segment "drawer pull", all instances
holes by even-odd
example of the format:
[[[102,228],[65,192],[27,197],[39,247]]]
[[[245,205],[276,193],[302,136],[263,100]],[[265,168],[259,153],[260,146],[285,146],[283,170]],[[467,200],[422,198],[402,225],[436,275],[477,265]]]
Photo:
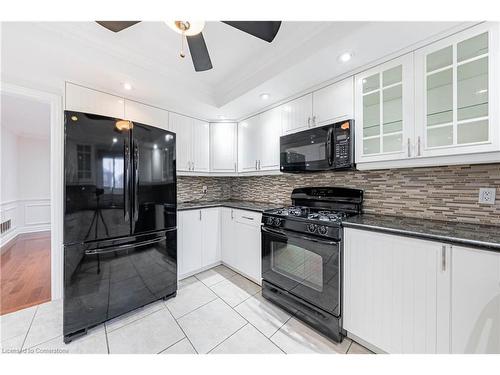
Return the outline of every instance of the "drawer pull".
[[[241,217],[248,220],[252,220],[253,222],[254,218],[245,216],[244,216]]]

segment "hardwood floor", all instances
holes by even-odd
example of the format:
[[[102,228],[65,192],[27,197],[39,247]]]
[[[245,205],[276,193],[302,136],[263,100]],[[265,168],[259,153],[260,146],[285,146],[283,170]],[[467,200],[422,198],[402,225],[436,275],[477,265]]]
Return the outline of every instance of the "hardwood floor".
[[[32,234],[23,234],[18,236],[1,249],[0,254],[0,315],[5,314],[45,302],[50,301],[51,297],[51,287],[50,232],[41,232]]]

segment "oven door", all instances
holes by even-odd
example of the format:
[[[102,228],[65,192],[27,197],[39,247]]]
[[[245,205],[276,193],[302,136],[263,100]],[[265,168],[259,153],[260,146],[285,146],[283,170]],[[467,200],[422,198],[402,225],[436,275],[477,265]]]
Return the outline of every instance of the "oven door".
[[[262,279],[314,305],[336,316],[340,316],[340,243],[303,235],[290,231],[270,229],[262,226]]]
[[[318,171],[332,169],[333,167],[333,154],[332,150],[333,126],[326,126],[312,129],[280,137],[280,168],[282,172]]]

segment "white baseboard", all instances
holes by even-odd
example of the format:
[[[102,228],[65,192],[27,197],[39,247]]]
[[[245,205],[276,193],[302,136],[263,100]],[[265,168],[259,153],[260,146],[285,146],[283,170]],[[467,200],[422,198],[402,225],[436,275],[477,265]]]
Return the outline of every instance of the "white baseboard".
[[[182,274],[178,274],[178,280],[182,280],[194,275],[202,272],[212,268],[221,264],[223,263],[221,261],[217,261],[217,262],[211,264],[203,267],[194,271]]]
[[[50,223],[49,225],[45,224],[46,225],[30,226],[22,228],[17,228],[5,233],[4,235],[0,237],[0,247],[2,247],[6,245],[20,235],[25,234],[40,232],[50,231],[51,229]]]

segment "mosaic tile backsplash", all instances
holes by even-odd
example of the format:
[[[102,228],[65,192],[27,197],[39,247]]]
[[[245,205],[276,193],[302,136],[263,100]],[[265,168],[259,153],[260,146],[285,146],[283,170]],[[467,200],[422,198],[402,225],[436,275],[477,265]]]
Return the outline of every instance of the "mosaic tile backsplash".
[[[201,195],[201,185],[208,185],[207,199],[236,199],[277,203],[285,205],[290,205],[290,194],[295,187],[312,186],[338,186],[360,188],[365,190],[364,212],[442,220],[500,225],[500,164],[486,164],[482,165],[470,165],[367,171],[330,172],[309,174],[288,174],[273,176],[236,177],[230,178],[194,177],[179,177],[179,200],[184,201]],[[478,204],[479,187],[493,187],[497,189],[497,199],[494,205]]]

